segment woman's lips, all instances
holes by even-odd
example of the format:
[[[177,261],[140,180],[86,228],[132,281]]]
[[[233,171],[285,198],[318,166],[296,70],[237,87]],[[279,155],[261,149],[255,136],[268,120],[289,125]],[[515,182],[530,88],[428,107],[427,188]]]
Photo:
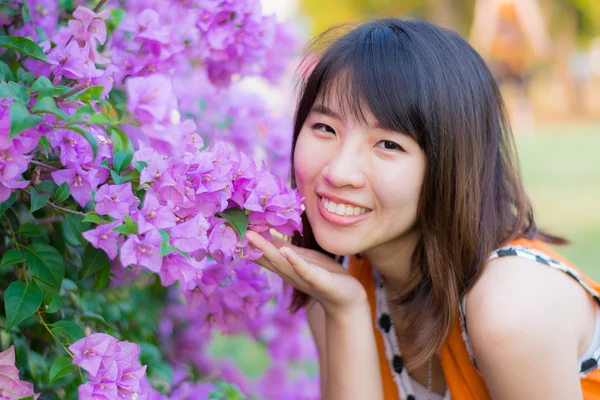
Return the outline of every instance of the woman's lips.
[[[347,216],[338,215],[328,211],[323,204],[320,196],[317,196],[317,206],[322,217],[329,222],[337,225],[346,226],[352,225],[357,223],[363,220],[368,217],[371,212],[372,211],[368,211],[364,213],[359,215]]]

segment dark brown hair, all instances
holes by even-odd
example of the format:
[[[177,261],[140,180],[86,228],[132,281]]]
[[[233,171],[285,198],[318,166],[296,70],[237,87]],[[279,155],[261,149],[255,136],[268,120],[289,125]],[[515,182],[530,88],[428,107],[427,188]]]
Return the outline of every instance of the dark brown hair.
[[[459,301],[477,280],[491,252],[516,238],[537,238],[554,243],[566,243],[563,239],[541,233],[536,229],[531,205],[524,191],[512,136],[500,92],[486,64],[472,47],[456,33],[419,20],[387,19],[378,20],[356,27],[334,41],[318,58],[318,62],[302,76],[293,134],[294,148],[301,129],[316,100],[327,101],[333,89],[348,113],[363,120],[366,107],[384,128],[409,134],[420,146],[426,155],[427,165],[417,213],[417,225],[420,236],[411,261],[413,268],[409,282],[399,290],[399,298],[393,300],[393,310],[402,324],[398,333],[401,347],[409,370],[423,364],[446,340],[455,318]],[[293,244],[323,251],[315,240],[308,221],[304,216],[304,233],[293,238]],[[297,310],[309,301],[306,294],[295,291],[291,310]],[[328,32],[314,42],[313,49],[332,33]]]

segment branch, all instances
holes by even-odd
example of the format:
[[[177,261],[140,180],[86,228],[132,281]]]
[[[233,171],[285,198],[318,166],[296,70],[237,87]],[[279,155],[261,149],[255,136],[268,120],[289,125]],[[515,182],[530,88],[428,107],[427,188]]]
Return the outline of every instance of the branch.
[[[56,101],[61,102],[62,102],[69,97],[88,88],[90,83],[86,82],[75,87],[65,93],[61,95],[56,98]]]
[[[99,12],[101,7],[108,1],[106,0],[101,0],[98,4],[93,10],[96,14],[97,13]]]
[[[74,210],[69,209],[59,206],[54,203],[48,200],[46,204],[51,206],[56,209],[63,212],[68,213],[79,215],[84,217],[88,217],[88,213],[86,213]],[[22,189],[23,191],[27,193],[31,196],[31,192],[28,191],[24,189]]]
[[[42,167],[46,168],[50,170],[57,171],[61,169],[51,165],[43,163],[39,161],[33,160],[31,160],[30,163]]]
[[[48,332],[61,346],[67,353],[72,359],[74,356],[56,336],[45,322],[40,312],[38,311],[37,310],[37,314],[39,318],[40,322]]]

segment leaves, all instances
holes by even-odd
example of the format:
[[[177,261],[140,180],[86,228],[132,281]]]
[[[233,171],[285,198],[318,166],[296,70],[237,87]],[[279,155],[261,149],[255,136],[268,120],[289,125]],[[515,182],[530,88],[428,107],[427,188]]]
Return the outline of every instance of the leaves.
[[[49,141],[46,136],[42,136],[39,141],[39,145],[43,148],[46,158],[49,158],[49,151],[50,145]]]
[[[60,337],[70,344],[86,336],[85,335],[84,330],[80,326],[75,323],[71,321],[59,321],[49,325],[52,331],[55,335]]]
[[[40,209],[46,204],[49,199],[49,195],[45,194],[39,194],[35,188],[31,188],[31,197],[30,212],[32,213]]]
[[[15,100],[10,107],[10,116],[11,120],[10,133],[10,137],[11,139],[20,133],[28,129],[30,129],[38,125],[43,121],[44,117],[42,116],[30,114],[26,106],[22,102]]]
[[[25,262],[25,258],[20,250],[15,249],[11,249],[6,252],[3,256],[0,262],[0,268],[4,267],[4,266],[17,264]]]
[[[45,89],[52,89],[55,87],[54,86],[49,79],[44,76],[39,76],[41,77],[38,77],[27,91],[27,93],[30,93],[39,92]]]
[[[4,81],[12,80],[13,76],[12,72],[7,64],[1,61],[0,62],[0,79]]]
[[[33,276],[48,284],[60,289],[65,272],[65,264],[63,259],[59,252],[53,247],[43,244],[35,244],[30,247],[25,247],[25,253],[27,264]]]
[[[88,102],[91,100],[99,101],[104,88],[103,86],[93,86],[88,88],[82,92],[75,94],[69,97],[68,100],[72,101],[77,100],[84,102]]]
[[[229,208],[222,212],[216,214],[218,215],[226,220],[229,225],[238,233],[243,241],[245,233],[248,227],[248,218],[244,210],[239,208]]]
[[[49,383],[51,384],[58,379],[64,376],[71,374],[76,371],[77,366],[72,363],[72,359],[69,357],[62,357],[55,360],[50,369],[49,374]]]
[[[131,234],[137,234],[138,232],[138,226],[136,222],[132,220],[130,216],[126,215],[125,218],[125,223],[114,228],[113,231],[114,231],[128,235]]]
[[[68,119],[68,117],[57,105],[53,97],[48,96],[44,96],[37,99],[36,104],[32,107],[31,111],[37,113],[47,113],[52,114],[56,116],[62,120]]]
[[[43,62],[48,62],[46,55],[42,49],[33,41],[25,37],[17,36],[0,36],[0,47],[9,48],[18,51],[23,54],[27,56]]]
[[[161,256],[165,256],[167,255],[179,251],[174,247],[169,244],[169,240],[170,238],[169,233],[163,230],[159,230],[160,233],[162,238],[160,249],[160,254]]]
[[[50,180],[45,180],[36,185],[36,190],[38,191],[45,192],[51,195],[56,191],[57,187],[58,187],[54,181]]]
[[[133,159],[134,151],[133,145],[128,137],[122,130],[114,127],[111,131],[111,137],[113,141],[113,167],[115,171],[119,174],[128,167],[132,159]]]
[[[60,203],[66,200],[67,200],[70,195],[70,188],[67,182],[63,182],[58,188],[54,194],[53,198],[56,202]]]
[[[25,282],[19,281],[13,281],[6,290],[4,298],[6,315],[6,323],[7,329],[11,329],[15,325],[34,314],[40,307],[43,298],[41,290],[35,284],[26,285]]]
[[[103,250],[95,248],[88,244],[85,248],[83,253],[82,260],[82,268],[80,272],[79,279],[85,279],[90,276],[105,268],[110,269],[110,259]]]
[[[91,213],[83,219],[82,222],[86,222],[98,224],[102,224],[106,222],[99,216],[100,215],[93,213]]]
[[[7,210],[14,204],[16,200],[16,196],[15,192],[12,192],[8,199],[1,203],[0,204],[0,217],[2,217],[6,211]]]
[[[4,82],[0,83],[0,98],[8,98],[21,101],[22,103],[27,104],[31,100],[26,87],[22,84],[15,82],[9,81],[11,82]]]
[[[53,290],[49,290],[44,294],[43,305],[46,313],[55,313],[60,309],[62,304],[62,300],[58,292]]]
[[[81,244],[87,243],[85,242],[87,241],[83,238],[82,233],[90,229],[91,229],[91,225],[82,221],[84,217],[74,214],[67,214],[65,218],[67,224],[71,232],[77,241]]]

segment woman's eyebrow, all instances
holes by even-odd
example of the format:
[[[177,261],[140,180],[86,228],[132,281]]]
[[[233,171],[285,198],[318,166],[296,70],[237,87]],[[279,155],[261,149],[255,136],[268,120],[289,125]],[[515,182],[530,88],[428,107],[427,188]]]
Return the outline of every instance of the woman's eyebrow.
[[[317,104],[312,107],[311,112],[314,112],[322,114],[327,116],[333,118],[340,120],[342,119],[340,115],[335,111],[328,107],[322,104]]]

